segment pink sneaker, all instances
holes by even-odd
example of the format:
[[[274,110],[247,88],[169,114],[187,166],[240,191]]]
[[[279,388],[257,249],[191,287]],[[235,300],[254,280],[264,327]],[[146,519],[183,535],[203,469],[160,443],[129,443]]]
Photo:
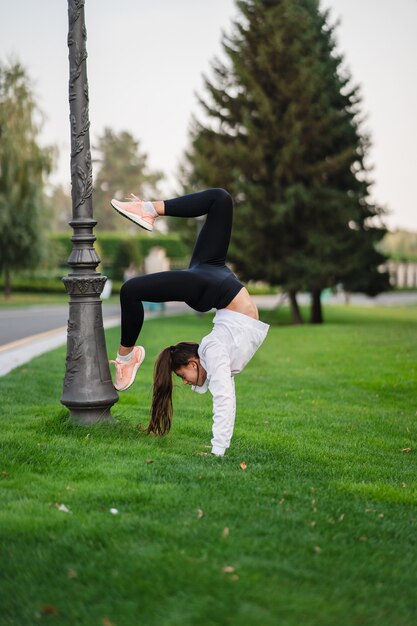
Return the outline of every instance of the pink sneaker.
[[[142,363],[145,357],[145,349],[141,346],[134,347],[132,357],[128,363],[123,363],[118,359],[109,361],[116,365],[116,373],[114,385],[117,391],[123,391],[129,388],[133,384],[138,369]]]
[[[119,201],[115,199],[110,200],[112,207],[120,214],[148,231],[152,231],[154,222],[157,216],[156,212],[151,202],[141,200],[131,193],[132,199],[133,200],[125,202]]]

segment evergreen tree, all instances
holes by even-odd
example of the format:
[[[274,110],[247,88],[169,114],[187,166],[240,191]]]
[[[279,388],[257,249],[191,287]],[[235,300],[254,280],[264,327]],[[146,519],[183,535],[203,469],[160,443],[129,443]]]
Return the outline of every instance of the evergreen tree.
[[[382,210],[369,202],[369,177],[364,161],[369,142],[360,129],[360,99],[357,86],[352,85],[350,75],[342,69],[342,59],[335,49],[334,28],[329,25],[328,14],[320,12],[318,0],[241,0],[237,3],[240,13],[232,35],[222,40],[227,62],[214,61],[214,80],[205,78],[205,97],[199,100],[209,119],[205,124],[194,120],[191,136],[191,147],[186,157],[187,189],[203,186],[223,186],[231,191],[236,201],[234,231],[230,257],[243,280],[255,279],[281,285],[289,294],[295,321],[301,321],[296,299],[296,292],[306,290],[312,293],[312,322],[322,322],[320,296],[322,289],[342,283],[349,286],[361,276],[361,289],[373,294],[388,287],[388,276],[377,271],[385,257],[374,249],[386,231],[380,222]]]
[[[42,214],[44,210],[44,176],[50,172],[52,160],[52,150],[48,148],[41,148],[38,143],[40,128],[40,116],[26,71],[18,62],[7,65],[0,64],[0,269],[4,276],[4,288],[6,296],[10,295],[12,271],[34,267],[39,261],[42,255]]]
[[[97,227],[101,230],[110,230],[128,228],[128,223],[117,218],[115,211],[111,208],[110,201],[113,197],[123,200],[133,192],[139,196],[148,197],[158,197],[158,184],[164,176],[160,171],[147,171],[147,155],[141,152],[139,142],[128,132],[124,131],[117,133],[106,127],[94,147],[98,156],[94,161],[97,165],[97,172],[94,176],[93,200],[95,217],[98,221]]]

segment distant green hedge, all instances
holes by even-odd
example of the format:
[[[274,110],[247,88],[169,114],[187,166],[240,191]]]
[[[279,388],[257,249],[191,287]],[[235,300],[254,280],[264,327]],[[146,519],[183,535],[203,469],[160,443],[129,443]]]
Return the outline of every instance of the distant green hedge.
[[[39,293],[65,293],[65,287],[61,279],[55,278],[30,278],[12,277],[12,292]],[[4,288],[3,279],[0,282],[0,289]]]
[[[135,236],[131,236],[123,233],[113,233],[105,232],[96,234],[97,242],[96,242],[105,265],[111,265],[121,241],[128,239],[134,242],[138,247],[138,252],[141,258],[146,257],[152,247],[161,247],[165,249],[168,258],[174,260],[181,259],[189,255],[189,251],[177,233],[159,234],[161,233],[143,234],[139,233]],[[65,257],[62,262],[66,261],[72,249],[71,234],[71,230],[67,233],[51,233],[50,237],[52,241],[57,243]]]
[[[48,278],[39,279],[41,278],[16,277],[12,279],[12,292],[25,293],[58,293],[65,294],[66,292],[64,284],[60,278]],[[123,281],[112,281],[112,294],[118,294]],[[0,280],[0,291],[4,288],[3,280]],[[63,271],[63,277],[67,274]]]
[[[395,252],[385,252],[389,257],[389,261],[397,262],[406,264],[409,263],[413,263],[417,262],[417,255],[410,253],[402,253],[394,251]]]
[[[152,247],[160,247],[164,248],[173,268],[181,268],[187,265],[189,251],[182,241],[177,233],[162,234],[158,233],[139,233],[133,236],[123,233],[116,233],[106,232],[97,234],[96,250],[102,262],[98,269],[103,274],[113,279],[115,273],[119,279],[118,272],[114,272],[114,264],[120,251],[121,244],[127,240],[137,246],[138,258],[142,259],[146,257]],[[72,250],[71,231],[50,233],[49,237],[53,246],[56,269],[45,270],[41,269],[36,269],[29,272],[20,272],[12,278],[12,290],[19,292],[48,293],[65,293],[65,288],[60,277],[67,275],[71,270],[67,264],[67,260]],[[123,281],[112,280],[112,292],[117,294]],[[0,290],[3,286],[2,276],[0,277]]]

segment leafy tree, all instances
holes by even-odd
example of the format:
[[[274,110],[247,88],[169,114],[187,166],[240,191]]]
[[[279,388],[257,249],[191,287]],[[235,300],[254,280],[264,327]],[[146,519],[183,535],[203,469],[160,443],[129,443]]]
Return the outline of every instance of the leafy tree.
[[[12,271],[33,267],[41,259],[42,249],[41,225],[44,206],[44,177],[51,170],[52,158],[52,148],[40,148],[38,141],[41,124],[41,118],[27,73],[18,62],[8,64],[0,64],[0,269],[4,276],[5,296],[10,296]]]
[[[143,259],[142,258],[137,243],[133,238],[120,240],[113,262],[113,266],[112,277],[116,280],[125,280],[125,272],[129,267],[133,267],[137,272],[140,267]]]
[[[109,230],[127,228],[128,222],[118,219],[110,204],[110,200],[114,197],[121,199],[129,196],[131,192],[144,197],[158,196],[158,183],[164,178],[161,171],[149,171],[147,165],[147,155],[141,151],[139,142],[127,130],[117,133],[106,127],[94,147],[98,157],[93,162],[97,164],[97,172],[94,177],[94,187],[93,191],[94,213],[95,217],[98,221],[98,228],[102,230]]]
[[[70,238],[70,229],[68,224],[72,216],[72,201],[70,193],[61,183],[57,185],[51,186],[47,193],[46,199],[48,210],[48,221],[47,225],[51,231],[67,231]]]
[[[417,261],[417,232],[413,232],[401,229],[397,229],[392,232],[387,233],[380,245],[380,249],[390,257],[395,260],[404,261],[410,260],[413,261]]]
[[[361,132],[359,91],[342,65],[342,58],[335,50],[334,27],[330,25],[327,12],[320,13],[318,0],[241,0],[237,2],[240,13],[231,36],[222,39],[227,62],[214,61],[214,79],[205,78],[205,97],[199,99],[208,120],[205,124],[194,119],[185,167],[187,189],[203,186],[224,186],[232,192],[236,201],[234,231],[230,257],[242,279],[258,279],[281,285],[289,294],[295,321],[302,321],[295,294],[302,289],[312,293],[311,321],[322,322],[320,295],[323,289],[342,283],[353,285],[373,294],[388,287],[388,276],[377,271],[385,256],[375,251],[375,243],[384,236],[385,229],[381,223],[382,210],[369,201],[369,174],[364,162],[370,140]]]

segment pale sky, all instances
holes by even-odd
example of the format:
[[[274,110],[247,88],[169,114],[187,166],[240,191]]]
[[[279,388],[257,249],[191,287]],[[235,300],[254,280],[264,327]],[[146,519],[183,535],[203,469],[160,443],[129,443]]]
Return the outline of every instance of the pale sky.
[[[210,72],[210,63],[216,55],[221,56],[221,31],[229,32],[236,10],[234,0],[117,0],[86,0],[87,63],[90,97],[91,143],[108,126],[116,131],[127,130],[137,138],[148,155],[150,168],[164,170],[168,179],[163,190],[169,195],[175,191],[177,167],[188,141],[188,129],[192,113],[201,116],[195,93],[202,95],[202,74]],[[417,176],[417,0],[321,0],[322,7],[331,9],[332,20],[341,22],[337,30],[338,49],[343,55],[356,83],[360,84],[363,98],[362,111],[367,116],[366,127],[374,143],[369,155],[373,168],[373,198],[391,211],[385,222],[392,228],[402,227],[417,231],[417,205],[414,192],[414,182]],[[68,21],[66,0],[0,0],[0,60],[4,62],[14,57],[25,66],[33,82],[38,103],[46,117],[42,138],[44,143],[58,145],[60,158],[53,180],[69,186],[70,173],[69,158],[68,52],[67,43]]]

